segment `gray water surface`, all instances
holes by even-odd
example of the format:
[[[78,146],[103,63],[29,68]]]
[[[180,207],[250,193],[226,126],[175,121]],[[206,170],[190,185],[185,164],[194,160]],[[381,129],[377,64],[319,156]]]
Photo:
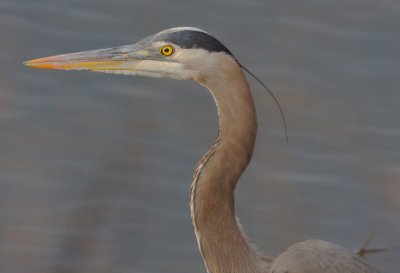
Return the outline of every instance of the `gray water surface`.
[[[192,229],[188,205],[188,193],[194,166],[216,136],[217,116],[211,96],[201,87],[191,82],[79,72],[35,70],[23,66],[21,62],[37,57],[134,43],[142,38],[166,28],[184,25],[200,27],[215,35],[251,70],[267,83],[278,97],[285,111],[289,129],[289,143],[285,143],[282,125],[276,106],[254,80],[250,79],[259,115],[259,132],[253,160],[237,188],[237,213],[251,240],[268,255],[277,255],[293,243],[310,238],[328,240],[352,249],[358,248],[371,232],[375,231],[374,246],[400,246],[400,2],[392,0],[285,1],[279,0],[221,1],[83,0],[0,0],[0,210],[0,273],[108,272],[174,273],[205,272]],[[370,256],[369,261],[386,273],[397,273],[400,267],[400,250],[393,248],[387,252]]]

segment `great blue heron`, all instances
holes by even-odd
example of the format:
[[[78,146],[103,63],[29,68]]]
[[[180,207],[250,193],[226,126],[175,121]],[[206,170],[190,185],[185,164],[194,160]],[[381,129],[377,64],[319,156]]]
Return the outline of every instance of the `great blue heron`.
[[[32,67],[71,70],[89,70],[110,73],[156,77],[168,77],[184,80],[194,80],[208,89],[214,98],[218,110],[219,120],[219,133],[213,145],[198,163],[194,174],[190,196],[190,206],[192,221],[197,240],[208,273],[368,273],[376,273],[380,272],[362,258],[335,244],[319,240],[309,240],[295,244],[276,257],[265,256],[249,243],[235,217],[234,198],[234,190],[239,178],[251,159],[256,136],[257,126],[256,113],[252,96],[239,62],[225,46],[205,31],[189,27],[179,27],[165,30],[142,40],[136,44],[118,47],[53,56],[29,61],[24,64]]]

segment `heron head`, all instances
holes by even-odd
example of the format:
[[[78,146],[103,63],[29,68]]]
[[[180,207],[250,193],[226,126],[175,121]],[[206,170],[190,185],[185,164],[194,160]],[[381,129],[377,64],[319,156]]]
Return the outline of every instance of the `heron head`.
[[[233,61],[235,60],[231,52],[216,39],[204,31],[196,28],[186,27],[179,27],[165,30],[142,40],[135,44],[117,47],[73,53],[52,56],[33,60],[25,62],[25,65],[40,68],[70,70],[88,70],[109,73],[133,75],[140,75],[154,77],[169,77],[179,79],[189,79],[198,80],[205,76],[206,73],[212,73],[215,67],[221,64],[221,58]]]

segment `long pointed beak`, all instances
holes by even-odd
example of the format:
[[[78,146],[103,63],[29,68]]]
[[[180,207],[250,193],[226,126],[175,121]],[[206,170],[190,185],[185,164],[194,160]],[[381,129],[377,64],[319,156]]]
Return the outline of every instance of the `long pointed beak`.
[[[103,49],[58,55],[36,59],[24,62],[25,65],[32,67],[50,69],[75,70],[110,71],[108,72],[131,70],[141,61],[149,57],[150,53],[136,44],[124,46],[104,49]]]

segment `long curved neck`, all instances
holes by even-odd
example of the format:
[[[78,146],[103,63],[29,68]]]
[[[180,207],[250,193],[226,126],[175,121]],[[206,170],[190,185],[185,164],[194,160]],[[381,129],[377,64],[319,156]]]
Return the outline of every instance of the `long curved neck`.
[[[260,255],[247,241],[236,221],[234,203],[234,189],[240,176],[250,161],[255,142],[257,127],[256,113],[253,101],[248,85],[240,68],[236,63],[232,65],[221,69],[221,73],[198,82],[210,89],[216,103],[219,117],[219,133],[214,144],[199,162],[195,172],[191,189],[191,196],[190,200],[192,220],[200,250],[209,273],[254,273],[265,272],[267,267],[266,261],[262,259]],[[233,78],[227,75],[240,75]]]

